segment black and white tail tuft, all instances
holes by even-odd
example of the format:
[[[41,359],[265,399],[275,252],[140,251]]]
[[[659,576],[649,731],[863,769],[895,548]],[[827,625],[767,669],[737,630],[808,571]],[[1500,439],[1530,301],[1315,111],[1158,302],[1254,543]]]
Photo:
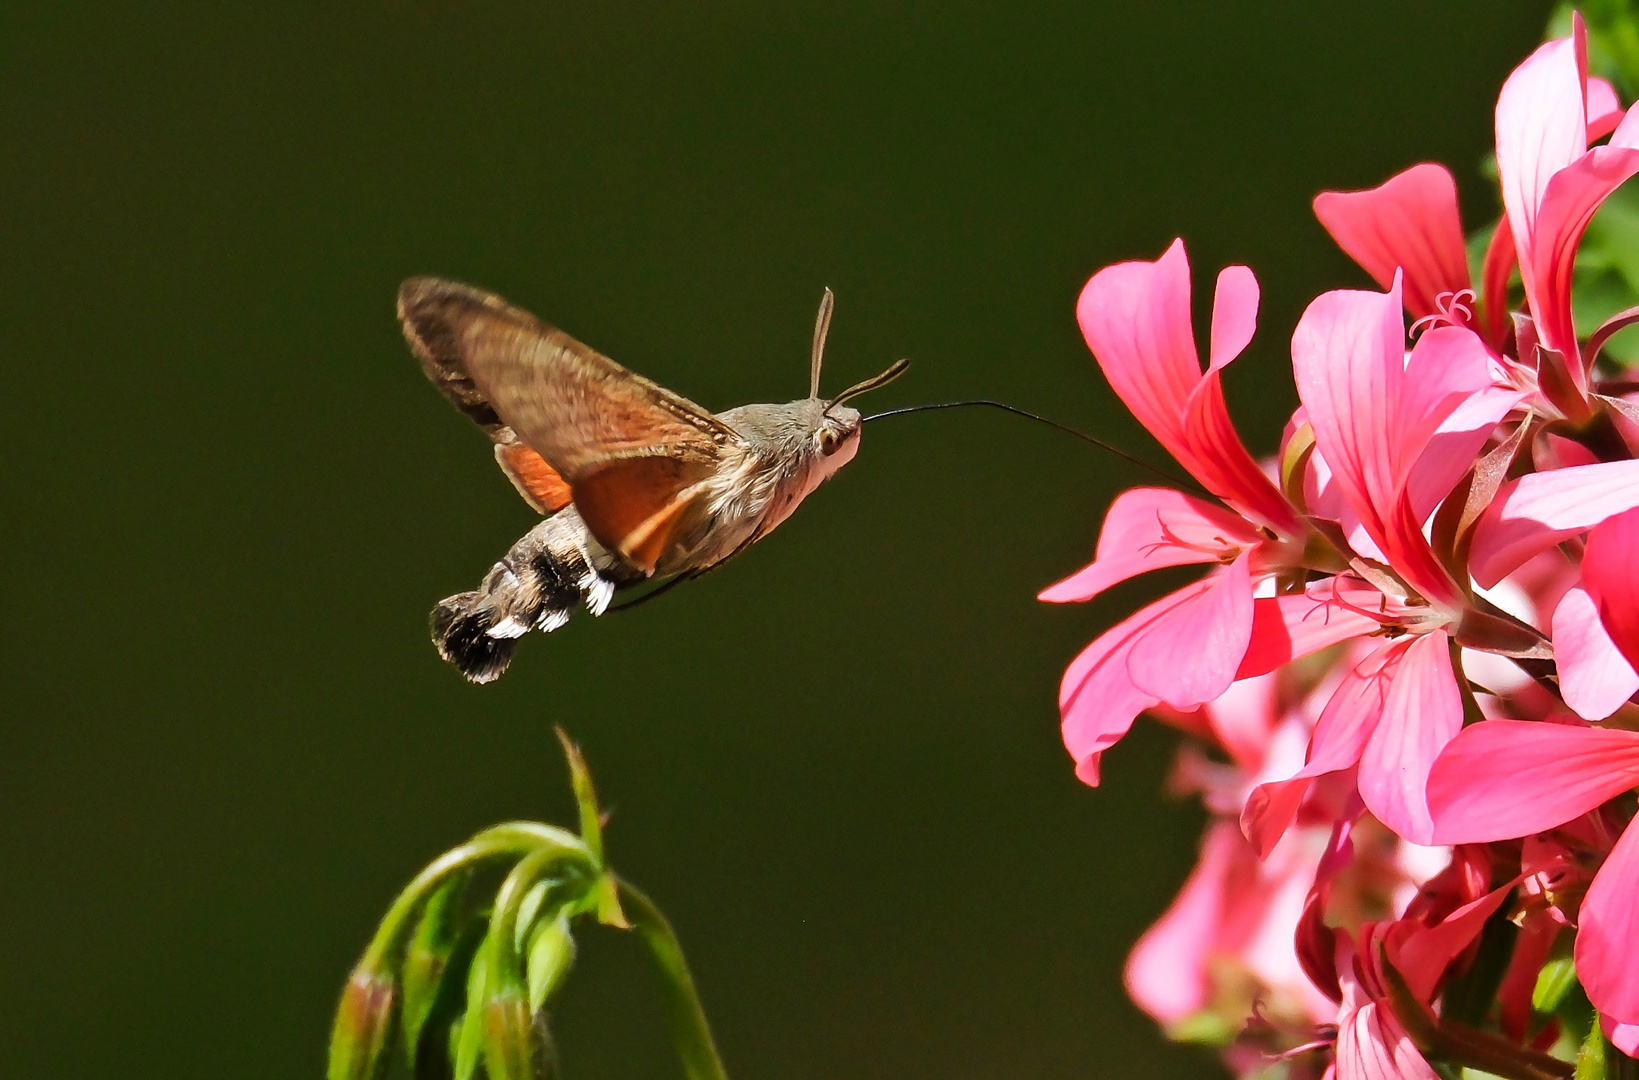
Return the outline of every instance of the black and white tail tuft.
[[[595,563],[609,561],[600,548],[594,550],[584,527],[571,507],[544,521],[518,541],[504,559],[494,565],[477,590],[456,594],[438,602],[431,614],[431,637],[440,655],[475,683],[487,683],[499,677],[511,661],[519,637],[531,630],[550,632],[565,624],[576,607],[583,603],[594,616],[604,612],[617,586],[614,567],[599,568]]]

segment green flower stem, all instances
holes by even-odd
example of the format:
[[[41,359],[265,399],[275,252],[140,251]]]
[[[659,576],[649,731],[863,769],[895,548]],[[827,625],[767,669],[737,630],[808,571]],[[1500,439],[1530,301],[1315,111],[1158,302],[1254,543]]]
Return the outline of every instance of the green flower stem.
[[[360,969],[379,971],[390,965],[402,948],[418,914],[435,889],[453,873],[494,859],[527,855],[539,849],[552,850],[562,856],[579,858],[590,869],[593,862],[582,840],[568,831],[536,823],[516,822],[492,827],[477,834],[464,844],[444,854],[423,869],[398,896],[378,928],[359,965]]]
[[[678,942],[667,920],[646,895],[626,881],[617,879],[619,897],[629,922],[648,947],[661,980],[665,1011],[675,1046],[689,1080],[727,1080],[694,984]]]
[[[1431,1015],[1411,991],[1400,972],[1380,953],[1383,978],[1393,1012],[1424,1056],[1465,1068],[1479,1070],[1507,1080],[1573,1080],[1574,1066],[1529,1047],[1520,1046],[1499,1036]]]

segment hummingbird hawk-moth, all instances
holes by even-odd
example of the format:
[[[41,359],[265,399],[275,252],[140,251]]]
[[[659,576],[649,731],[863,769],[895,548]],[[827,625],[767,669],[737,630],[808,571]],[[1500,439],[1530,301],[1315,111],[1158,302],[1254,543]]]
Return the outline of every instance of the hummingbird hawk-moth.
[[[819,397],[819,376],[834,297],[826,290],[815,325],[808,397],[787,403],[745,405],[715,414],[637,374],[493,294],[450,281],[417,277],[400,286],[397,309],[408,343],[435,387],[490,437],[499,467],[526,501],[545,517],[490,569],[477,589],[446,597],[431,613],[432,639],[441,656],[474,682],[490,682],[505,670],[523,633],[556,630],[582,603],[594,616],[606,611],[616,591],[656,578],[679,580],[700,575],[742,551],[781,524],[807,495],[856,455],[862,418],[846,402],[899,376],[909,364],[905,360],[829,399]]]

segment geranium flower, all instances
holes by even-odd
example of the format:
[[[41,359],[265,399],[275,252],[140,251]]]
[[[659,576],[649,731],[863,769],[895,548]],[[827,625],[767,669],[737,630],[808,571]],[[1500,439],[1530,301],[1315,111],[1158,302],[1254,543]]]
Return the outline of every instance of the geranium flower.
[[[1086,600],[1119,581],[1154,568],[1197,563],[1219,564],[1209,576],[1151,605],[1096,640],[1069,665],[1061,686],[1060,701],[1065,742],[1085,783],[1097,784],[1099,755],[1123,735],[1140,712],[1163,703],[1185,711],[1217,698],[1236,679],[1254,629],[1254,582],[1302,559],[1306,526],[1237,437],[1224,402],[1218,372],[1245,349],[1256,327],[1257,280],[1246,267],[1228,267],[1217,278],[1209,366],[1202,372],[1191,324],[1189,264],[1182,242],[1176,240],[1156,262],[1128,262],[1102,269],[1089,280],[1078,302],[1077,316],[1087,343],[1118,396],[1182,465],[1235,512],[1178,492],[1143,487],[1125,493],[1110,507],[1094,563],[1043,592],[1040,599],[1055,602]]]
[[[1580,420],[1588,414],[1589,370],[1594,356],[1579,351],[1571,310],[1571,283],[1577,247],[1596,210],[1617,187],[1639,170],[1639,116],[1623,114],[1609,85],[1588,78],[1586,28],[1577,14],[1572,37],[1551,41],[1537,49],[1506,81],[1496,107],[1496,151],[1506,222],[1512,236],[1535,333],[1542,346],[1539,368],[1545,394],[1568,416]],[[1609,133],[1609,143],[1589,148],[1590,141]],[[1522,347],[1521,361],[1533,362]]]

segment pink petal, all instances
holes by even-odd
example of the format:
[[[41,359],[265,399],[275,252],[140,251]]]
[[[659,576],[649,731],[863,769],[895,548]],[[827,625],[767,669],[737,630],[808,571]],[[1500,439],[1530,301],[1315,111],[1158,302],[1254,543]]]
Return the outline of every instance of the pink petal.
[[[1368,524],[1380,520],[1379,499],[1385,510],[1394,493],[1397,459],[1394,444],[1398,418],[1393,415],[1403,374],[1404,326],[1398,287],[1386,294],[1341,290],[1324,293],[1308,305],[1293,335],[1292,352],[1296,385],[1316,438],[1317,448],[1333,471],[1333,479],[1354,511]]]
[[[1610,518],[1596,527],[1589,536],[1584,554],[1582,570],[1584,583],[1598,611],[1603,627],[1611,641],[1630,665],[1639,662],[1639,510],[1629,510]]]
[[[1438,295],[1468,289],[1470,283],[1465,244],[1458,211],[1456,186],[1449,171],[1438,164],[1424,163],[1409,168],[1378,187],[1364,191],[1323,193],[1314,200],[1314,213],[1336,242],[1386,290],[1392,285],[1397,269],[1404,271],[1404,303],[1415,319],[1439,312]]]
[[[1380,646],[1348,671],[1334,691],[1315,726],[1305,765],[1288,779],[1257,785],[1250,794],[1240,819],[1243,832],[1262,857],[1266,857],[1292,823],[1313,778],[1353,766],[1358,761],[1383,711],[1390,676],[1413,641],[1408,638]]]
[[[1237,515],[1189,495],[1169,489],[1139,488],[1124,492],[1112,502],[1100,533],[1095,561],[1076,574],[1040,592],[1039,599],[1050,602],[1086,601],[1110,586],[1138,574],[1163,567],[1216,561],[1240,547],[1256,544],[1260,538],[1244,520]]]
[[[1219,373],[1212,370],[1198,384],[1188,400],[1185,421],[1184,441],[1189,457],[1185,463],[1206,488],[1238,508],[1249,517],[1286,536],[1300,535],[1302,528],[1289,503],[1249,454],[1230,420],[1222,391]]]
[[[1578,355],[1575,329],[1571,318],[1571,281],[1577,246],[1598,207],[1619,185],[1639,171],[1639,150],[1613,146],[1595,147],[1551,176],[1544,190],[1537,215],[1530,257],[1531,309],[1543,344],[1570,358]],[[1571,366],[1574,375],[1583,376],[1581,365]]]
[[[1602,78],[1589,77],[1586,86],[1587,142],[1590,144],[1614,131],[1625,116],[1614,86]]]
[[[1492,385],[1487,354],[1481,339],[1466,329],[1442,326],[1423,335],[1407,360],[1403,348],[1403,318],[1396,288],[1387,294],[1341,291],[1323,294],[1306,309],[1292,340],[1294,376],[1319,449],[1343,495],[1379,549],[1414,588],[1436,602],[1456,602],[1457,589],[1430,552],[1412,507],[1400,505],[1413,468],[1441,424],[1469,397]]]
[[[1099,784],[1099,756],[1126,734],[1139,713],[1160,704],[1160,699],[1137,688],[1128,672],[1128,661],[1134,646],[1153,625],[1163,622],[1167,615],[1213,588],[1214,580],[1210,578],[1179,590],[1146,607],[1097,638],[1070,663],[1061,682],[1059,701],[1062,721],[1061,730],[1065,746],[1075,760],[1077,776],[1091,786]]]
[[[1231,565],[1207,578],[1206,587],[1156,620],[1134,641],[1127,659],[1127,670],[1135,687],[1179,709],[1192,709],[1221,695],[1233,681],[1247,649],[1253,623],[1253,602],[1249,552],[1243,552]]]
[[[1212,317],[1209,371],[1219,371],[1247,348],[1255,332],[1260,293],[1258,281],[1249,267],[1234,265],[1221,270],[1216,284]]]
[[[1358,783],[1361,796],[1372,813],[1389,828],[1412,843],[1431,845],[1434,831],[1425,793],[1429,772],[1440,753],[1462,727],[1462,699],[1452,670],[1448,636],[1440,630],[1415,638],[1396,667],[1384,674],[1389,683],[1380,718],[1361,757]]]
[[[1236,678],[1247,678],[1268,673],[1294,660],[1343,641],[1373,633],[1379,629],[1379,623],[1371,617],[1322,596],[1302,594],[1254,599],[1253,621],[1249,644]]]
[[[1630,460],[1564,468],[1544,473],[1532,473],[1505,484],[1475,526],[1470,557],[1470,574],[1483,587],[1489,588],[1537,554],[1596,525],[1613,515],[1639,506],[1639,461]]]
[[[1500,350],[1506,337],[1508,322],[1508,283],[1517,259],[1516,248],[1508,218],[1504,215],[1499,221],[1486,250],[1482,268],[1482,295],[1485,337],[1492,347]]]
[[[1508,77],[1496,106],[1496,149],[1504,206],[1520,255],[1522,273],[1527,273],[1527,291],[1532,290],[1528,270],[1538,211],[1551,177],[1581,155],[1587,149],[1583,71],[1576,41],[1568,37],[1543,44]]]
[[[1411,932],[1391,937],[1387,949],[1396,969],[1405,977],[1408,987],[1419,1001],[1430,1001],[1442,974],[1478,937],[1487,919],[1513,895],[1517,879],[1457,908],[1432,927],[1424,927],[1411,920],[1398,923],[1393,929],[1407,928]]]
[[[1598,721],[1610,716],[1639,689],[1639,676],[1609,638],[1593,599],[1582,588],[1572,588],[1562,598],[1552,617],[1552,638],[1561,694],[1566,704],[1585,720]]]
[[[1639,1025],[1639,904],[1634,903],[1639,894],[1639,828],[1628,827],[1616,843],[1589,888],[1582,905],[1575,949],[1575,968],[1592,1004],[1603,1014],[1621,1025]]]
[[[1402,1024],[1384,1004],[1369,998],[1355,981],[1346,978],[1336,1046],[1336,1080],[1438,1080],[1438,1076],[1418,1052]]]
[[[1295,515],[1268,477],[1261,472],[1232,427],[1215,371],[1239,352],[1256,321],[1257,285],[1249,270],[1233,266],[1222,276],[1219,289],[1227,310],[1214,314],[1214,331],[1223,337],[1214,347],[1214,372],[1203,377],[1195,347],[1191,322],[1189,264],[1181,239],[1155,262],[1132,261],[1108,267],[1092,276],[1078,299],[1077,317],[1086,342],[1117,395],[1167,450],[1212,492],[1284,534],[1299,531]]]
[[[1474,467],[1475,460],[1500,421],[1529,395],[1525,392],[1494,386],[1489,386],[1465,397],[1456,409],[1439,424],[1427,447],[1412,469],[1405,489],[1417,520],[1426,520],[1464,474]]]
[[[1602,1029],[1607,1039],[1617,1048],[1630,1057],[1639,1057],[1639,1024],[1618,1024],[1609,1017],[1601,1016],[1600,1020]]]
[[[1137,1006],[1165,1025],[1192,1015],[1208,1004],[1211,990],[1210,965],[1216,951],[1226,897],[1226,885],[1237,862],[1245,861],[1249,853],[1233,828],[1221,822],[1206,831],[1196,867],[1166,913],[1142,935],[1130,954],[1125,971],[1126,988]]]
[[[1429,809],[1434,821],[1434,842],[1441,844],[1478,843],[1526,836],[1557,827],[1589,811],[1639,783],[1639,733],[1527,721],[1491,720],[1470,725],[1448,744],[1430,773],[1427,788]]]
[[[1182,421],[1186,399],[1202,376],[1194,344],[1190,310],[1189,264],[1182,241],[1177,239],[1156,262],[1131,261],[1110,266],[1094,274],[1083,290],[1077,304],[1077,317],[1085,339],[1113,389],[1137,419],[1177,458],[1182,447]]]

